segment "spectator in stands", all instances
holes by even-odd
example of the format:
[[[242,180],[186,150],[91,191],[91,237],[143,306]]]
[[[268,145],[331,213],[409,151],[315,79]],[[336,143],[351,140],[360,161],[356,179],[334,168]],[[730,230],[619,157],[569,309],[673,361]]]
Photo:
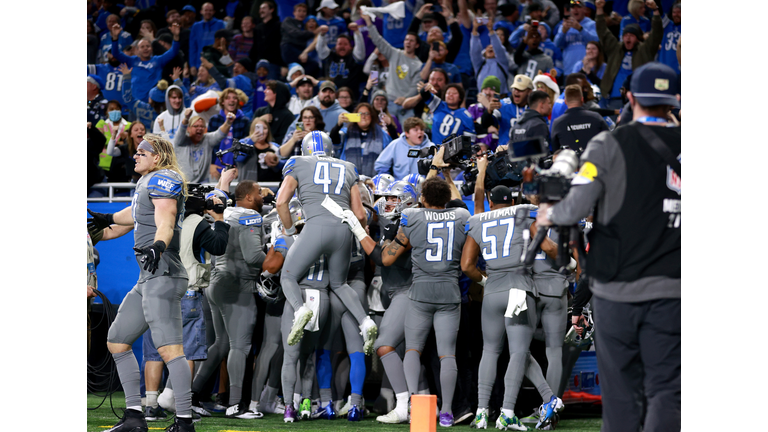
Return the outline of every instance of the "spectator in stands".
[[[99,155],[104,148],[106,143],[104,136],[96,129],[89,120],[87,127],[87,139],[86,166],[87,186],[89,195],[92,191],[90,189],[94,184],[99,183],[104,179],[104,173],[99,167]]]
[[[534,78],[532,82],[536,90],[542,91],[548,94],[550,98],[550,102],[553,104],[560,98],[560,90],[556,80],[556,73],[553,69],[550,73],[541,73]],[[550,114],[551,116],[551,109]]]
[[[249,135],[250,123],[250,119],[246,116],[240,108],[240,100],[235,89],[231,88],[226,88],[221,93],[219,97],[219,105],[221,109],[219,113],[211,117],[208,124],[208,129],[217,129],[223,125],[227,120],[230,114],[234,114],[236,119],[232,122],[232,126],[227,132],[227,136],[219,143],[218,150],[225,150],[231,147],[234,139],[242,139]],[[227,164],[234,164],[234,159],[232,153],[228,153],[223,158],[223,162]],[[224,166],[218,160],[213,163],[218,166],[216,174],[211,171],[212,176],[218,179],[221,168]]]
[[[482,83],[477,103],[470,105],[468,110],[474,122],[477,135],[477,143],[484,145],[489,149],[494,151],[498,145],[498,122],[495,118],[492,113],[501,108],[500,98],[501,88],[501,81],[496,77],[488,75]]]
[[[170,85],[165,92],[165,102],[166,110],[161,113],[157,118],[153,127],[153,133],[162,136],[172,142],[181,123],[186,106],[184,99],[184,92],[180,86],[176,85]]]
[[[282,58],[285,63],[300,63],[299,57],[307,47],[308,43],[314,39],[316,33],[306,29],[304,22],[308,14],[308,6],[304,3],[298,3],[293,8],[293,17],[289,17],[282,21],[281,28],[282,37],[280,46],[281,50]]]
[[[265,0],[259,7],[259,16],[262,22],[257,24],[254,30],[254,35],[253,46],[249,56],[252,59],[266,59],[269,63],[269,79],[280,79],[280,67],[284,65],[281,53],[281,24],[277,14],[275,2],[271,0]]]
[[[575,150],[578,149],[584,149],[592,138],[602,131],[608,131],[609,127],[600,115],[596,113],[583,108],[583,97],[581,89],[577,84],[566,86],[564,99],[568,108],[566,112],[552,123],[552,132],[551,151],[556,151],[563,147]]]
[[[515,49],[509,41],[511,37],[506,27],[496,26],[494,31],[502,44],[504,48],[504,54],[506,55],[508,64],[514,64],[514,53]]]
[[[603,51],[601,42],[597,41],[591,41],[587,43],[586,53],[583,59],[575,64],[573,69],[570,73],[580,72],[585,74],[590,83],[594,84],[599,86],[604,75],[606,67],[605,56]]]
[[[173,143],[178,161],[187,182],[192,183],[200,183],[207,182],[210,176],[209,169],[212,160],[213,150],[226,135],[235,119],[234,113],[228,113],[226,122],[218,129],[213,132],[206,133],[206,127],[204,119],[198,116],[192,117],[193,109],[189,108],[185,110],[184,117],[175,137]]]
[[[120,69],[124,79],[122,89],[123,98],[126,102],[124,109],[131,116],[144,125],[146,129],[151,129],[155,120],[159,114],[166,110],[165,97],[165,92],[169,83],[165,80],[161,80],[148,92],[148,103],[134,98],[131,83],[131,74],[132,68],[128,68],[126,64],[121,64]],[[175,84],[183,88],[183,84],[179,79],[180,73],[177,68],[177,72],[172,76]]]
[[[314,78],[307,75],[302,75],[292,82],[291,86],[296,88],[296,95],[292,96],[288,105],[289,110],[295,115],[298,115],[302,109],[311,105],[313,97],[313,91],[316,81]]]
[[[107,100],[116,100],[120,102],[124,105],[127,103],[123,98],[122,91],[122,85],[124,78],[119,68],[120,62],[109,53],[107,53],[108,64],[88,64],[87,69],[89,74],[99,76],[104,84],[103,95]],[[123,113],[127,115],[127,109]]]
[[[314,106],[309,106],[302,109],[298,115],[296,124],[293,125],[293,130],[286,134],[286,138],[280,148],[280,154],[282,158],[288,158],[292,156],[301,155],[301,144],[304,137],[309,133],[316,130],[323,131],[326,127],[319,109]]]
[[[607,60],[607,66],[600,85],[602,96],[601,104],[602,108],[619,109],[623,106],[620,89],[622,84],[633,71],[644,64],[653,61],[663,37],[663,30],[661,16],[655,1],[647,0],[647,5],[653,12],[652,29],[648,40],[644,40],[643,32],[637,24],[630,24],[625,27],[621,42],[606,28],[604,9],[605,0],[596,0],[597,12],[597,30],[600,35],[600,40],[604,47]]]
[[[551,57],[547,55],[540,49],[541,39],[541,35],[537,28],[532,27],[528,32],[526,36],[515,52],[514,60],[515,64],[519,65],[517,70],[517,74],[525,75],[532,79],[540,72],[548,72],[554,68],[554,62]]]
[[[551,57],[554,63],[554,67],[557,71],[559,76],[565,74],[563,67],[563,56],[562,52],[549,37],[552,35],[549,24],[539,21],[538,30],[541,36],[541,40],[540,49],[547,55]],[[519,47],[520,39],[526,35],[531,26],[530,24],[524,24],[514,32],[510,37],[510,44],[515,48]],[[514,58],[509,62],[514,64]]]
[[[357,104],[354,98],[353,90],[348,87],[340,87],[337,92],[337,99],[341,107],[348,112],[354,112]]]
[[[378,157],[392,140],[386,130],[377,124],[378,114],[369,103],[360,103],[354,112],[360,115],[359,122],[350,122],[346,114],[341,114],[338,119],[337,124],[331,129],[330,136],[334,145],[334,155],[338,158],[355,164],[359,173],[371,177],[376,175],[374,165]]]
[[[388,101],[386,92],[383,90],[377,90],[372,94],[371,103],[374,108],[379,114],[379,122],[381,126],[386,127],[387,131],[389,132],[392,139],[396,139],[402,131],[402,128],[397,118],[391,115],[388,111]]]
[[[567,71],[573,70],[574,65],[583,58],[586,52],[585,42],[599,40],[595,25],[595,21],[585,16],[583,4],[581,0],[574,0],[571,4],[571,15],[562,21],[561,27],[557,31],[554,41],[556,46],[562,50],[563,56],[563,69]]]
[[[157,83],[161,77],[163,66],[176,56],[179,48],[178,37],[179,39],[180,28],[178,24],[174,24],[172,27],[174,41],[170,50],[159,56],[152,56],[152,52],[151,43],[145,39],[139,42],[138,47],[138,56],[127,56],[119,51],[118,37],[122,29],[117,23],[111,30],[112,41],[112,55],[119,61],[126,64],[130,67],[138,66],[136,73],[132,77],[133,94],[135,99],[141,100],[146,102],[148,98],[148,93],[152,86]]]
[[[338,6],[334,0],[323,0],[317,10],[318,14],[316,16],[317,22],[320,27],[327,26],[328,28],[328,48],[332,50],[334,49],[338,38],[341,34],[347,35],[347,25],[343,18],[336,16],[336,10]]]
[[[475,131],[473,118],[466,109],[461,107],[464,101],[465,95],[464,91],[460,84],[451,83],[447,85],[442,93],[444,101],[430,91],[432,85],[428,84],[421,88],[420,93],[425,104],[432,115],[433,120],[431,130],[432,142],[440,143],[451,134],[471,136],[475,136]]]
[[[191,100],[192,99],[204,94],[210,90],[221,91],[221,89],[214,78],[210,74],[208,68],[201,67],[198,71],[196,80],[192,83],[189,92]]]
[[[531,93],[528,99],[528,108],[515,125],[511,133],[510,142],[517,142],[527,140],[534,137],[545,137],[548,144],[550,142],[549,129],[547,118],[551,113],[552,105],[549,95],[545,92],[536,90]]]
[[[411,33],[406,34],[403,43],[403,49],[398,49],[386,41],[378,32],[372,24],[369,16],[362,15],[369,30],[369,35],[378,49],[387,59],[389,64],[386,86],[389,102],[389,109],[401,122],[413,115],[412,111],[404,109],[402,104],[405,99],[417,93],[416,85],[420,79],[419,73],[422,65],[415,52],[419,44],[418,35]]]
[[[426,62],[422,65],[420,76],[423,81],[428,81],[430,73],[433,68],[439,68],[445,71],[448,77],[448,82],[462,84],[460,73],[458,69],[455,65],[446,62],[448,51],[447,45],[443,41],[433,42],[430,48],[429,57]],[[434,44],[437,44],[439,49],[435,50]]]
[[[339,114],[346,113],[348,112],[342,108],[336,99],[337,86],[331,81],[323,81],[320,86],[318,95],[312,100],[312,104],[319,109],[325,124],[324,132],[329,132],[332,127],[337,123]]]
[[[141,122],[135,122],[130,125],[123,144],[118,147],[121,154],[119,157],[113,157],[113,163],[110,171],[116,171],[123,170],[125,181],[129,181],[135,183],[142,176],[134,171],[135,161],[132,155],[136,154],[138,146],[147,130]]]
[[[501,107],[494,111],[493,114],[499,123],[499,130],[498,134],[499,140],[498,145],[505,145],[509,143],[511,129],[521,117],[528,107],[528,99],[530,94],[533,90],[532,80],[525,75],[516,75],[511,86],[512,94],[511,100],[507,98],[501,101]]]
[[[214,18],[214,6],[210,3],[204,3],[201,8],[201,12],[203,20],[195,23],[191,28],[188,59],[192,75],[196,75],[200,65],[200,59],[203,47],[211,45],[215,42],[215,35],[218,30],[223,30],[226,26],[222,20]]]
[[[505,28],[508,32],[510,34],[514,33],[523,23],[519,21],[520,15],[519,11],[515,4],[507,3],[499,7],[499,11],[501,15],[500,19],[495,21],[493,28],[495,31],[500,27]],[[528,13],[531,15],[531,19],[534,19],[535,13]],[[538,4],[534,3],[533,4],[538,6]]]
[[[389,3],[394,4],[403,1],[404,5],[405,16],[399,19],[395,19],[388,14],[383,17],[383,32],[379,34],[389,45],[396,49],[404,49],[404,44],[406,36],[409,31],[409,26],[414,16],[413,11],[415,8],[416,0],[390,0]],[[365,20],[370,33],[371,24],[369,20]],[[361,11],[361,17],[365,18]]]
[[[651,21],[645,16],[646,8],[644,0],[629,0],[628,6],[627,6],[629,14],[623,17],[620,24],[619,38],[622,38],[626,26],[632,24],[637,24],[644,34],[650,32],[651,28]]]
[[[253,145],[255,152],[250,155],[242,155],[237,159],[238,179],[243,180],[249,180],[267,182],[271,181],[278,182],[282,181],[282,174],[279,165],[279,146],[275,143],[267,122],[261,119],[255,119],[251,124],[249,137],[240,140],[244,144],[249,144]]]
[[[93,25],[90,19],[87,22],[87,63],[90,64],[94,64],[98,62],[99,50],[99,39],[96,35]]]
[[[187,5],[182,8],[180,25],[181,24],[183,29],[191,31],[192,26],[195,24],[197,17],[197,13],[195,7],[191,5]]]
[[[403,108],[415,110],[413,115],[421,119],[425,122],[426,131],[432,129],[432,117],[429,113],[429,109],[426,105],[421,92],[416,95],[406,99],[403,103]],[[435,95],[440,95],[449,83],[447,73],[443,70],[439,68],[434,68],[429,76],[430,92]],[[425,83],[419,82],[416,88],[421,91]]]
[[[360,33],[363,39],[365,50],[365,58],[368,59],[376,48],[369,36],[367,26],[364,19],[358,15],[358,19],[352,22],[360,29]],[[356,2],[356,10],[359,11],[360,6],[364,6],[373,7],[371,0],[361,0]],[[383,28],[383,20],[377,19],[374,24],[376,27],[379,34],[382,34]],[[354,33],[355,31],[348,26],[349,32]],[[355,39],[355,46],[359,43]]]
[[[236,35],[233,37],[228,49],[230,55],[235,62],[248,57],[253,45],[254,26],[252,17],[246,16],[241,19],[240,26],[241,34]]]
[[[267,105],[254,111],[254,118],[263,117],[270,125],[270,129],[276,142],[282,142],[289,128],[292,126],[294,115],[287,107],[291,95],[287,85],[277,81],[271,80],[266,82],[265,88],[263,91],[265,101]],[[257,75],[258,71],[259,67],[257,67]]]
[[[664,34],[662,40],[662,45],[658,57],[658,61],[670,67],[680,76],[680,65],[677,59],[677,46],[681,33],[681,5],[679,0],[673,4],[670,15],[665,14],[662,23],[664,30]]]
[[[424,122],[420,119],[413,117],[406,119],[403,125],[404,133],[397,139],[387,145],[377,159],[374,166],[377,174],[392,174],[396,180],[402,179],[410,174],[418,173],[417,158],[409,158],[407,155],[409,149],[422,149],[433,145],[426,135]]]
[[[106,31],[102,35],[100,39],[98,62],[106,62],[110,59],[106,56],[111,52],[112,42],[110,31]],[[130,45],[134,42],[132,36],[127,31],[120,31],[118,39],[118,46],[121,53],[125,47]],[[120,23],[120,19],[118,15],[109,15],[106,20],[107,29],[111,29],[114,25],[118,25]]]
[[[209,61],[211,65],[205,65],[211,75],[217,78],[211,71],[211,66],[215,67],[223,77],[230,77],[230,67],[233,63],[231,58],[227,50],[228,45],[232,38],[232,33],[226,29],[216,30],[214,37],[214,41],[212,45],[203,46],[200,58],[200,67],[197,69],[201,69],[205,60]]]
[[[196,13],[193,6],[185,6],[181,16],[177,10],[173,9],[166,13],[166,22],[167,26],[160,29],[156,33],[158,38],[161,36],[166,34],[172,37],[171,27],[174,22],[178,23],[181,27],[179,39],[180,46],[179,50],[184,54],[184,60],[187,60],[189,53],[189,42],[191,31],[191,27],[194,23]],[[187,25],[187,18],[191,19]]]
[[[319,57],[322,61],[324,71],[323,76],[330,77],[337,87],[349,87],[359,91],[364,77],[361,64],[365,59],[362,47],[354,52],[352,48],[352,41],[349,35],[345,34],[338,35],[334,43],[335,48],[331,48],[330,35],[330,27],[320,26],[320,37],[317,42],[316,49]]]
[[[118,132],[127,130],[131,123],[122,117],[122,106],[117,100],[110,100],[107,105],[106,111],[108,117],[100,120],[95,124],[96,129],[100,131],[104,136],[108,142],[113,136],[117,136]],[[109,172],[112,162],[112,155],[102,151],[98,158],[100,158],[99,165],[110,178]]]
[[[504,48],[495,32],[489,31],[493,28],[493,23],[490,19],[485,27],[488,32],[490,44],[483,48],[479,30],[481,27],[477,19],[472,20],[472,33],[470,43],[470,54],[477,82],[481,83],[489,76],[494,76],[500,79],[503,88],[507,89],[507,78],[509,75],[509,67]]]

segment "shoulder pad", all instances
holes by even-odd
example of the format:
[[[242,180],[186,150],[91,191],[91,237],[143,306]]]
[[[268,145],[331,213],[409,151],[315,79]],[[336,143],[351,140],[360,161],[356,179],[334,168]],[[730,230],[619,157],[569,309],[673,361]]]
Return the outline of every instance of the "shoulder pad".
[[[150,198],[170,198],[179,196],[182,192],[182,181],[179,175],[173,171],[169,170],[160,170],[152,174],[147,183]]]
[[[295,167],[296,159],[295,157],[291,157],[286,163],[283,168],[283,176],[287,175],[293,171]]]

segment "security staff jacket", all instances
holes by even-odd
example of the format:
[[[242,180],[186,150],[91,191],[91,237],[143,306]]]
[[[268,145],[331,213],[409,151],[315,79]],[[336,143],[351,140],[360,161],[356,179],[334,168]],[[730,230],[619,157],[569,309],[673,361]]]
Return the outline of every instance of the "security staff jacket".
[[[565,113],[553,121],[552,130],[551,151],[556,151],[563,147],[566,147],[573,150],[580,149],[584,150],[591,139],[601,132],[610,130],[604,119],[599,114],[580,107],[573,107],[568,109]]]

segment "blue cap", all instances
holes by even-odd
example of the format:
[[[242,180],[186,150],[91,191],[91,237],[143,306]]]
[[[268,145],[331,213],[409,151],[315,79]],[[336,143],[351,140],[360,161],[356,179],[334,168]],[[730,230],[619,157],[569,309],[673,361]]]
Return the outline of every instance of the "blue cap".
[[[631,93],[640,105],[647,107],[661,105],[668,105],[676,108],[680,106],[676,96],[679,92],[678,85],[678,78],[673,69],[668,66],[658,62],[652,62],[644,65],[634,71],[630,83]]]
[[[196,14],[196,9],[191,5],[187,5],[182,8],[182,13],[188,11],[192,12]]]
[[[317,17],[313,15],[307,15],[304,20],[303,23],[307,23],[310,19],[315,20],[317,23]]]
[[[87,81],[91,82],[99,87],[99,89],[103,89],[105,85],[105,84],[102,78],[97,75],[92,74],[88,74],[87,77]]]
[[[590,0],[585,0],[582,5],[586,7],[592,9],[590,10],[596,11],[596,7],[594,3]]]

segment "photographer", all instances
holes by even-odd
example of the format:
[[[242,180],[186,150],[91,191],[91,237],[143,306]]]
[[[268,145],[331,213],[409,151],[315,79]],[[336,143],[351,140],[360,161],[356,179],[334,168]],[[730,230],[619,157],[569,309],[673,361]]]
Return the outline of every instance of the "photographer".
[[[529,109],[525,111],[520,119],[514,126],[510,133],[510,142],[517,142],[540,136],[545,136],[548,143],[549,141],[549,130],[547,118],[551,112],[552,107],[552,103],[549,95],[544,91],[532,91],[528,98],[528,103]]]
[[[603,427],[604,431],[635,430],[679,430],[681,398],[681,231],[680,227],[681,179],[681,129],[667,122],[667,112],[680,105],[675,96],[678,91],[676,73],[667,66],[654,61],[635,70],[628,95],[633,111],[633,122],[609,132],[601,133],[590,142],[582,158],[580,171],[565,199],[556,205],[542,204],[537,219],[538,226],[575,224],[597,206],[593,228],[590,232],[589,271],[599,342],[596,346],[603,395]]]
[[[583,108],[584,101],[581,86],[574,84],[566,86],[564,100],[568,108],[566,112],[552,123],[552,132],[551,151],[556,151],[563,147],[575,150],[580,149],[584,149],[592,138],[603,131],[609,131],[609,127],[603,118],[598,114]]]

